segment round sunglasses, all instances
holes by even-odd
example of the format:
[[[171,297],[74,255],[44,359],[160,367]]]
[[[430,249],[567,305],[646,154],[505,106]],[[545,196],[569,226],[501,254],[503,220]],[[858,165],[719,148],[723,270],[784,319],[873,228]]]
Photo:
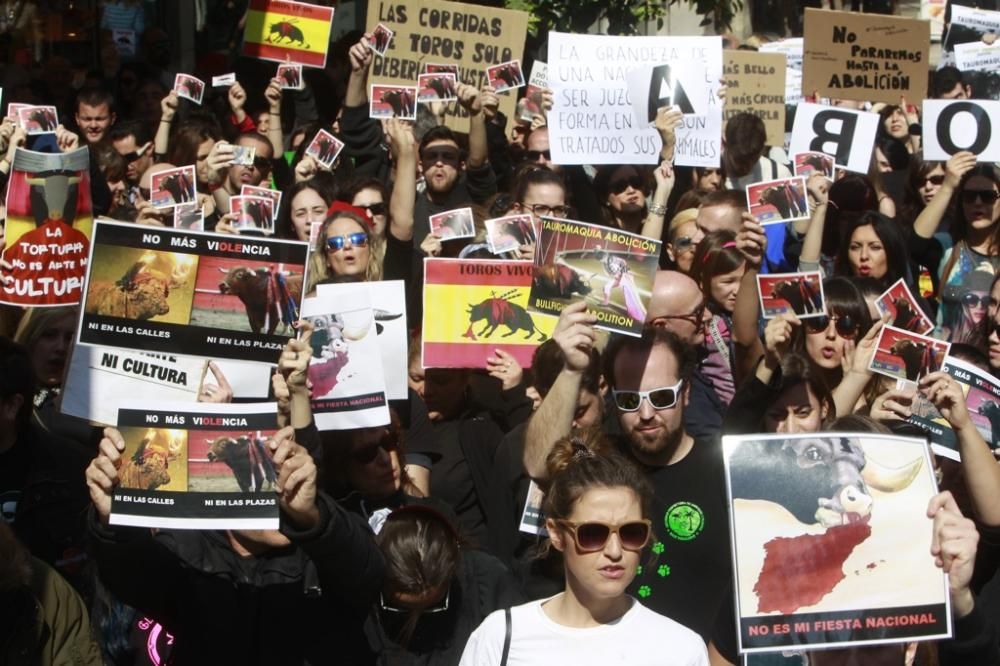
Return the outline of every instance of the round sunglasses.
[[[846,339],[853,339],[857,335],[859,324],[853,321],[852,317],[848,316],[833,316],[824,315],[816,317],[808,318],[803,320],[803,324],[808,333],[818,334],[824,332],[828,329],[831,319],[834,323],[836,331],[839,336]]]
[[[572,532],[577,548],[583,552],[597,552],[604,548],[612,534],[616,534],[623,549],[634,551],[638,551],[645,547],[649,540],[651,532],[651,521],[647,519],[632,521],[614,525],[598,521],[576,522],[561,519],[556,522]]]

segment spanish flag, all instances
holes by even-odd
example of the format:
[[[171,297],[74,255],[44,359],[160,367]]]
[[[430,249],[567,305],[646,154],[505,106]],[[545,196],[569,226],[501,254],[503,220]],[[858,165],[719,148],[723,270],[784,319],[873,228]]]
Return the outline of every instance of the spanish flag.
[[[557,318],[526,311],[532,276],[532,263],[520,261],[446,259],[427,258],[424,263],[424,272],[422,353],[424,367],[485,368],[487,359],[499,348],[513,355],[524,369],[530,367],[534,348],[552,335]]]
[[[282,62],[288,61],[314,67],[325,68],[334,11],[333,8],[285,0],[251,0],[247,14],[244,36],[243,56]]]

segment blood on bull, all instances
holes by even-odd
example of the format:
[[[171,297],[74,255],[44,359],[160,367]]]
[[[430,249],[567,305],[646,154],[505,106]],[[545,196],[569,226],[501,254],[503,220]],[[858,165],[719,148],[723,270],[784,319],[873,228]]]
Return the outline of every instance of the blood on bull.
[[[270,24],[269,33],[267,40],[270,43],[279,43],[283,40],[288,40],[288,43],[296,43],[302,48],[309,49],[309,45],[304,42],[304,34],[301,29],[296,25],[297,19],[282,21]]]
[[[514,289],[497,296],[493,291],[491,297],[475,305],[469,304],[468,312],[469,316],[469,326],[463,336],[476,340],[476,335],[473,331],[473,326],[477,321],[485,320],[487,325],[477,334],[481,337],[490,337],[500,325],[506,326],[510,331],[501,337],[508,337],[520,330],[525,330],[527,334],[524,339],[529,339],[536,333],[543,342],[547,336],[536,328],[533,320],[528,312],[521,306],[509,300],[512,296],[516,295],[518,290]]]

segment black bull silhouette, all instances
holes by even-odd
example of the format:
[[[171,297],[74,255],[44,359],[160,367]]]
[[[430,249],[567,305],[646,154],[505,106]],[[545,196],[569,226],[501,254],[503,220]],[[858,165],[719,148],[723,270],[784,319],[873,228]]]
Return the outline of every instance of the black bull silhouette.
[[[773,284],[770,297],[787,301],[795,314],[799,315],[819,312],[823,306],[818,293],[807,280],[783,280]]]
[[[264,489],[265,480],[272,488],[277,478],[272,460],[266,451],[265,440],[243,434],[237,438],[226,436],[217,438],[211,442],[207,457],[210,462],[223,462],[231,469],[239,487],[242,492],[258,492]]]
[[[414,105],[415,101],[411,93],[404,90],[390,90],[383,93],[381,97],[382,102],[390,105],[393,111],[393,115],[397,117],[408,117],[413,116],[415,109]]]
[[[175,203],[182,203],[190,201],[193,196],[190,180],[182,173],[178,173],[164,177],[159,184],[160,189],[167,191],[171,196]]]
[[[281,21],[270,25],[269,32],[267,39],[269,43],[280,43],[285,39],[290,44],[294,43],[308,50],[309,45],[304,42],[304,35],[301,29],[294,24],[298,21],[293,20],[291,21]]]
[[[937,370],[941,366],[937,350],[926,343],[903,339],[894,342],[890,348],[890,353],[901,358],[904,364],[906,379],[910,381],[916,381],[928,374]]]
[[[575,293],[586,295],[592,291],[590,285],[584,282],[579,273],[568,266],[563,264],[549,264],[534,268],[533,279],[536,296],[562,298],[569,298]]]
[[[761,440],[741,443],[730,456],[732,495],[734,499],[765,500],[781,505],[800,521],[806,524],[820,523],[828,527],[867,519],[871,512],[872,500],[869,487],[885,492],[897,492],[909,486],[922,468],[922,456],[898,468],[886,467],[867,457],[859,443],[851,437],[816,437],[783,440]]]
[[[490,337],[500,325],[506,326],[510,331],[501,337],[510,337],[519,330],[524,330],[527,334],[524,339],[529,339],[537,333],[540,341],[544,341],[547,336],[536,328],[533,320],[528,312],[522,307],[507,299],[518,292],[514,290],[498,296],[495,295],[477,304],[470,304],[467,311],[469,315],[469,327],[462,337],[477,338],[473,330],[473,324],[484,319],[487,323],[477,335],[481,337]]]

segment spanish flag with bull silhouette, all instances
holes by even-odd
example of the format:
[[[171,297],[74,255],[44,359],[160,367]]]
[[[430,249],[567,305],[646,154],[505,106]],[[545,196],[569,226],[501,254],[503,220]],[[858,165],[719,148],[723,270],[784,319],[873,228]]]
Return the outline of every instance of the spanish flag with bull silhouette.
[[[250,57],[281,62],[297,63],[305,66],[323,68],[326,63],[334,12],[333,8],[286,0],[251,0],[247,11],[244,35],[243,55]]]
[[[512,354],[523,368],[530,367],[535,347],[552,336],[557,318],[526,311],[532,276],[532,263],[520,261],[427,258],[424,264],[424,297],[422,337],[423,367],[482,368],[497,348]]]

